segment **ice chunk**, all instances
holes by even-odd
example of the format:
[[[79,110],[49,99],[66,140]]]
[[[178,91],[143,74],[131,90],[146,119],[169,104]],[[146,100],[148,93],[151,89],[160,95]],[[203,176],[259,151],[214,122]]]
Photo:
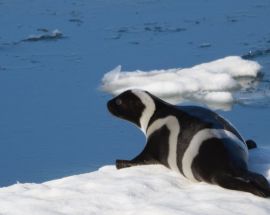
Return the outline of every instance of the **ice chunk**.
[[[180,103],[185,100],[203,103],[211,106],[215,103],[220,105],[227,104],[232,104],[234,101],[234,92],[250,85],[251,81],[256,78],[261,68],[261,66],[256,62],[242,59],[241,57],[235,56],[230,56],[210,62],[197,65],[190,68],[179,68],[163,70],[141,71],[142,70],[130,71],[121,71],[121,66],[117,67],[103,76],[101,89],[114,95],[116,95],[126,90],[135,88],[149,91],[153,94],[162,98],[169,102]],[[244,85],[240,78],[246,77],[250,81],[246,81]]]

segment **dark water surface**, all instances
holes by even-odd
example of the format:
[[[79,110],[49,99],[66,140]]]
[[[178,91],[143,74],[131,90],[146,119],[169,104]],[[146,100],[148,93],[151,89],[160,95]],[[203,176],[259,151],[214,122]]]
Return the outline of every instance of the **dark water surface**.
[[[270,31],[269,24],[270,2],[266,0],[252,1],[216,1],[212,0],[182,1],[137,0],[133,1],[86,0],[54,1],[0,0],[0,170],[0,186],[6,186],[18,182],[40,182],[70,175],[92,171],[104,165],[112,164],[116,158],[128,159],[137,154],[144,147],[144,138],[140,131],[129,124],[111,117],[106,110],[106,102],[111,96],[98,91],[102,75],[121,63],[125,70],[143,70],[187,67],[231,55],[243,55],[247,58],[258,61],[263,67],[263,75],[257,88],[246,92],[248,102],[244,105],[235,105],[231,111],[221,113],[233,122],[245,138],[253,138],[262,146],[269,146],[270,110],[270,70]]]

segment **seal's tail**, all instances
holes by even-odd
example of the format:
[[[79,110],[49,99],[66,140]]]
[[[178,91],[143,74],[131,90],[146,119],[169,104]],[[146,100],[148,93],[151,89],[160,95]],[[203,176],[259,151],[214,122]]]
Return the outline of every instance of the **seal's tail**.
[[[248,148],[248,149],[252,149],[257,148],[257,145],[255,141],[250,139],[248,140],[246,140],[246,144]]]
[[[212,182],[219,185],[220,186],[229,189],[243,191],[252,193],[258,196],[265,197],[265,198],[270,197],[270,186],[266,178],[263,176],[259,174],[248,171],[243,174],[239,176],[233,176],[225,173],[216,175],[213,179]]]

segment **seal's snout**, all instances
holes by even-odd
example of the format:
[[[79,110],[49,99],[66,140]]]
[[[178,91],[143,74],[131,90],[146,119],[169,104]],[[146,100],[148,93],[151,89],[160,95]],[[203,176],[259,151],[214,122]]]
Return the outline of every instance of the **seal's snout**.
[[[119,118],[119,112],[118,108],[119,109],[116,103],[115,99],[113,99],[107,102],[107,107],[110,113],[114,115],[114,116],[118,116]]]
[[[111,100],[107,102],[107,107],[109,111],[109,112],[113,113],[113,108],[114,110],[113,105],[113,100]]]

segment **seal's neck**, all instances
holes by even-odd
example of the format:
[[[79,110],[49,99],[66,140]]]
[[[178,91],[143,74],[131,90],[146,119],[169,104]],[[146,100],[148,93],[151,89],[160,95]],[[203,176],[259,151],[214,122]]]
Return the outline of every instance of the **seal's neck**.
[[[145,107],[140,118],[140,128],[146,136],[146,131],[150,120],[154,113],[156,109],[156,107],[155,103],[153,99],[150,95],[142,91],[133,90],[132,92],[139,98],[144,105]]]

